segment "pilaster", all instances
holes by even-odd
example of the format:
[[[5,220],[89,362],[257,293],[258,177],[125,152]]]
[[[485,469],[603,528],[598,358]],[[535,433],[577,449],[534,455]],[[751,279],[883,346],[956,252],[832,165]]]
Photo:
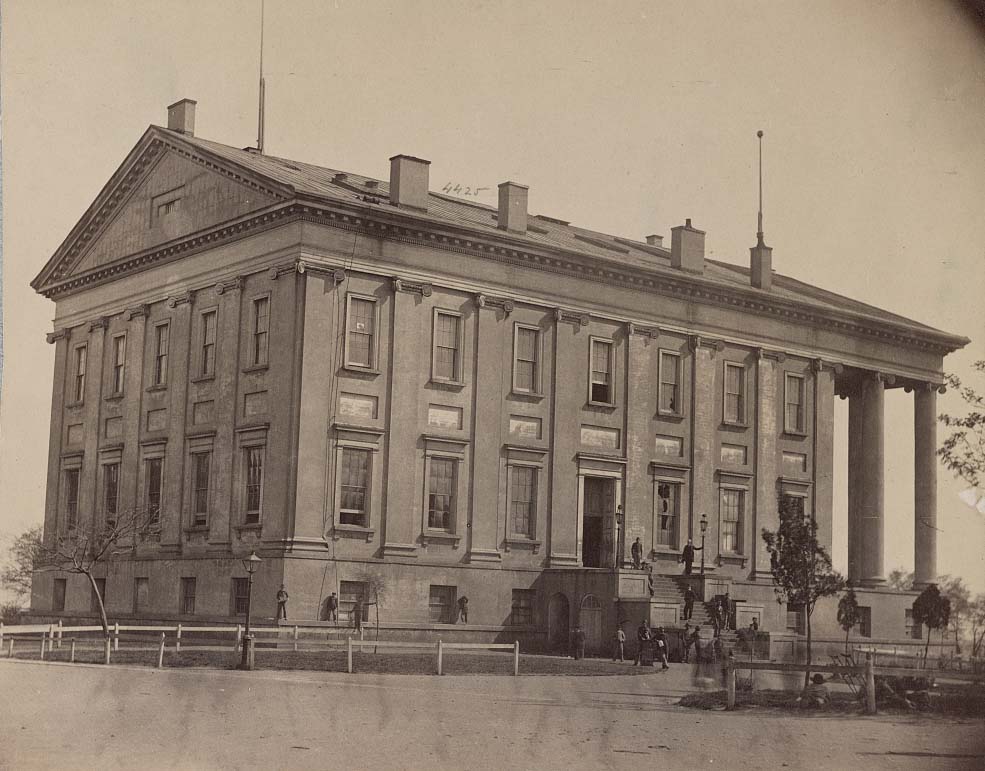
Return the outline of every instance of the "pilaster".
[[[834,382],[835,366],[816,359],[813,363],[814,380],[813,439],[813,494],[814,498],[812,512],[818,527],[817,536],[819,543],[827,550],[830,556],[833,540],[833,519],[834,419]]]
[[[145,357],[146,335],[146,324],[149,308],[145,304],[126,309],[125,315],[128,321],[124,387],[126,394],[123,405],[123,435],[124,445],[121,469],[119,510],[124,511],[133,509],[141,505],[141,495],[138,489],[140,456],[139,447],[143,393],[143,362]]]
[[[622,555],[631,554],[631,544],[639,537],[646,553],[654,541],[654,534],[646,532],[653,527],[653,484],[650,472],[650,462],[654,454],[653,443],[652,417],[656,411],[657,388],[653,387],[657,381],[655,359],[658,346],[648,333],[642,334],[630,325],[627,336],[625,429],[627,455],[624,521],[625,525],[621,529]]]
[[[109,321],[103,316],[90,322],[88,326],[88,337],[86,365],[85,400],[83,408],[84,464],[80,480],[79,503],[79,528],[90,528],[95,521],[98,495],[98,465],[97,460],[103,389],[102,375],[104,366],[103,355],[105,334]]]
[[[758,576],[770,576],[770,556],[760,534],[763,528],[776,532],[779,526],[777,482],[777,447],[779,407],[777,403],[777,361],[776,356],[760,350],[756,367],[756,434],[754,519],[752,534],[755,546],[750,551],[753,557],[753,569]]]
[[[62,444],[66,387],[66,378],[71,330],[63,327],[47,335],[47,342],[56,345],[54,361],[48,455],[48,471],[45,503],[44,536],[46,540],[53,537],[57,531],[58,527],[61,477],[60,460]]]
[[[577,476],[576,456],[580,447],[579,417],[585,402],[584,379],[572,381],[572,373],[580,373],[583,379],[585,355],[582,345],[587,336],[578,334],[584,328],[579,317],[557,310],[555,314],[554,332],[555,338],[552,385],[552,401],[551,489],[549,566],[580,566],[582,558],[580,548],[582,525],[579,514],[582,510],[580,498],[583,494],[582,479]]]
[[[217,459],[229,459],[225,462],[216,462],[213,474],[215,489],[209,525],[209,547],[215,550],[226,551],[231,545],[235,498],[232,486],[235,466],[239,461],[235,439],[237,393],[240,364],[238,357],[241,346],[241,299],[242,279],[236,278],[216,284],[214,291],[218,299],[217,326],[217,341],[224,341],[216,349],[216,389],[215,420],[216,432],[213,455]]]
[[[719,552],[719,489],[715,474],[718,463],[715,457],[716,415],[715,406],[718,395],[715,383],[714,347],[696,336],[691,339],[691,391],[692,477],[691,491],[692,497],[690,530],[696,546],[700,546],[700,529],[699,524],[702,514],[706,515],[708,524],[705,540],[705,565],[712,565]]]

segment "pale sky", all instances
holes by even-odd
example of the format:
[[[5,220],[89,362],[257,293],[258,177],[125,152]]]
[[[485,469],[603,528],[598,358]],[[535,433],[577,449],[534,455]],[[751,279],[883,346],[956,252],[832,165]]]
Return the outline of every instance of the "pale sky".
[[[493,204],[496,184],[509,178],[530,186],[530,210],[627,238],[662,233],[690,218],[706,232],[709,257],[746,264],[756,231],[756,129],[765,130],[765,228],[777,271],[973,339],[970,347],[947,358],[946,369],[966,378],[985,351],[985,37],[957,5],[944,2],[587,2],[267,0],[265,64],[267,88],[266,148],[269,153],[387,179],[389,156],[402,152],[430,159],[432,190],[450,183],[490,188],[480,200]],[[44,342],[55,308],[28,286],[149,124],[166,122],[166,105],[184,97],[198,100],[197,135],[241,147],[255,143],[259,0],[4,0],[2,8],[4,374],[0,418],[0,534],[15,535],[43,518],[53,348]],[[898,390],[887,395],[886,570],[913,565],[912,397]],[[940,469],[938,567],[985,591],[985,519],[956,497],[963,487]],[[846,567],[846,402],[838,402],[835,561]],[[951,393],[938,400],[942,410],[959,408]]]

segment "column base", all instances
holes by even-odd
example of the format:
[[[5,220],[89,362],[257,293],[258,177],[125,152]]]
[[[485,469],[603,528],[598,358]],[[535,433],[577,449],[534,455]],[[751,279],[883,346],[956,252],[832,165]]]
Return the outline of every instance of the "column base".
[[[885,578],[879,577],[872,578],[867,578],[859,579],[853,584],[861,588],[877,588],[886,586],[887,582]]]

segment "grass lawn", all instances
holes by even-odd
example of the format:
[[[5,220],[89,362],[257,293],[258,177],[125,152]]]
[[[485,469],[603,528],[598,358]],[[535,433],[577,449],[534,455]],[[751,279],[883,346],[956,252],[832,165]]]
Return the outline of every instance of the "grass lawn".
[[[575,659],[546,655],[520,655],[520,675],[566,675],[599,676],[647,674],[656,671],[649,667],[637,668],[628,663],[616,663],[604,658]],[[295,651],[259,647],[255,653],[256,669],[275,670],[297,670],[346,672],[346,652],[342,650],[323,650]],[[353,652],[353,668],[356,673],[411,675],[428,675],[436,672],[436,655],[432,652],[381,652],[376,654],[369,650]],[[513,675],[513,657],[511,653],[465,652],[444,650],[443,668],[445,675]],[[225,650],[198,650],[186,644],[179,654],[170,646],[165,650],[164,667],[199,667],[229,669],[237,667],[240,657],[231,647]],[[112,663],[155,667],[157,662],[157,649],[122,647],[110,655]],[[78,645],[75,660],[85,663],[102,663],[104,654],[101,647]],[[46,660],[68,662],[70,657],[69,645],[64,642],[62,648],[45,653]],[[15,651],[15,658],[28,660],[40,658],[38,650]]]
[[[890,704],[877,704],[879,713],[897,715],[945,715],[951,717],[972,717],[985,718],[985,687],[979,684],[949,684],[938,684],[936,690],[940,694],[933,699],[929,708],[912,710],[904,707]],[[825,708],[813,709],[802,708],[796,701],[798,694],[792,691],[764,690],[738,691],[736,695],[736,709],[756,708],[775,711],[792,712],[822,716],[827,715],[836,716],[865,713],[861,702],[850,693],[832,692],[829,704]],[[685,707],[709,710],[726,709],[726,691],[717,691],[691,694],[681,699],[678,704]]]

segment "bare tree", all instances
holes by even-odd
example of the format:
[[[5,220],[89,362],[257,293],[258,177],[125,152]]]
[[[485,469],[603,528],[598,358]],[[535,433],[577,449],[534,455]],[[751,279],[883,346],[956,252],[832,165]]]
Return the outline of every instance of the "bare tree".
[[[368,572],[364,572],[359,576],[359,580],[366,585],[366,602],[363,604],[370,604],[375,606],[375,640],[379,641],[379,625],[380,621],[379,612],[381,598],[385,597],[387,590],[387,583],[385,578],[378,573]],[[375,647],[373,652],[376,653]],[[371,596],[372,600],[368,600]]]
[[[160,533],[160,518],[156,508],[147,509],[135,508],[118,513],[116,517],[90,526],[82,524],[66,533],[45,539],[38,534],[33,546],[35,572],[52,571],[83,575],[87,577],[97,602],[104,635],[109,636],[109,626],[103,598],[95,576],[95,568],[120,555],[132,552],[140,542],[149,537]]]

